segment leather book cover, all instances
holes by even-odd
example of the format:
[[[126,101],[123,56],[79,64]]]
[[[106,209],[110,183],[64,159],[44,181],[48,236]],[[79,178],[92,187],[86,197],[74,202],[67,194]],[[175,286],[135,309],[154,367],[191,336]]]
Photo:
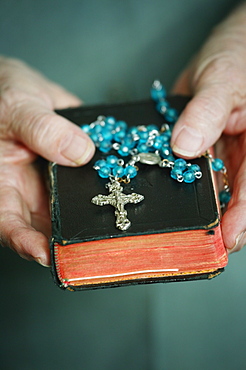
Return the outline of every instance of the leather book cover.
[[[99,177],[93,166],[96,161],[106,156],[97,150],[95,155],[87,165],[76,168],[66,167],[51,163],[50,168],[52,227],[51,250],[53,275],[56,283],[62,288],[73,290],[91,289],[134,284],[190,280],[211,278],[222,272],[227,262],[227,254],[221,237],[220,214],[212,171],[209,159],[204,156],[188,162],[200,165],[203,177],[190,184],[177,182],[170,177],[170,169],[152,165],[140,164],[138,174],[129,184],[123,184],[123,193],[127,194],[136,193],[144,196],[144,200],[136,204],[125,205],[131,225],[126,231],[116,229],[114,208],[110,205],[98,206],[90,201],[99,194],[107,195],[108,191],[105,186],[110,180]],[[153,101],[144,101],[121,104],[88,106],[57,111],[62,115],[78,125],[89,124],[97,119],[100,115],[113,116],[118,120],[124,120],[131,126],[155,124],[161,127],[164,118],[156,112]],[[186,97],[176,96],[168,99],[171,105],[181,112],[188,100]]]

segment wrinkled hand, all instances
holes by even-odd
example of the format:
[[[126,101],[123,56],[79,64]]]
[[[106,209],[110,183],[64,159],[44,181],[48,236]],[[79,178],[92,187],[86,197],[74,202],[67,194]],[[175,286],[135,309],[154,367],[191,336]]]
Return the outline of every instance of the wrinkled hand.
[[[72,123],[54,113],[54,109],[58,109],[81,105],[81,100],[64,90],[59,86],[47,80],[37,72],[33,70],[20,61],[6,58],[0,58],[0,237],[1,245],[10,247],[23,257],[27,259],[33,259],[46,266],[50,264],[48,239],[51,230],[48,202],[48,197],[42,174],[36,161],[38,155],[62,165],[77,166],[86,163],[92,156],[94,152],[94,146],[90,139],[84,134],[82,130]]]
[[[246,243],[246,116],[246,69],[245,65],[246,57],[246,4],[239,8],[227,19],[217,27],[200,52],[190,65],[179,78],[174,88],[174,93],[189,94],[194,96],[180,117],[173,132],[172,143],[173,149],[176,154],[185,158],[197,157],[203,153],[219,139],[216,156],[220,156],[224,161],[228,170],[230,184],[233,190],[232,197],[227,210],[222,219],[222,232],[225,245],[230,252],[240,250]]]

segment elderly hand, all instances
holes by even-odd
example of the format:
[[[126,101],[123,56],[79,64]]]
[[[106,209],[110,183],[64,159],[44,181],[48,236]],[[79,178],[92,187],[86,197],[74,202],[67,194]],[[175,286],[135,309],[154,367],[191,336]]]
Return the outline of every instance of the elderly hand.
[[[246,243],[246,116],[246,5],[244,4],[239,8],[214,30],[210,38],[190,65],[183,73],[176,83],[174,93],[193,94],[192,99],[180,117],[173,132],[172,143],[173,149],[176,154],[185,158],[197,157],[203,153],[219,139],[217,155],[223,159],[228,170],[230,184],[233,190],[232,197],[227,210],[222,219],[222,230],[224,242],[229,252],[240,250]]]
[[[94,152],[94,146],[92,142],[82,130],[72,123],[54,113],[54,109],[58,109],[80,105],[81,101],[76,97],[64,90],[59,86],[49,81],[20,61],[1,57],[0,62],[0,235],[1,245],[10,247],[23,257],[27,259],[34,259],[39,263],[46,266],[50,264],[48,237],[50,236],[50,220],[48,202],[48,197],[42,176],[36,161],[38,155],[62,165],[73,166],[81,165],[89,161]]]

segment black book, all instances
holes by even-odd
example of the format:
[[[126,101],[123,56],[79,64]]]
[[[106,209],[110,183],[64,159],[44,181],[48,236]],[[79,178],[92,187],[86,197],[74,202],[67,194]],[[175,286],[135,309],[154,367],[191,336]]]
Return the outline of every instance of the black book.
[[[97,150],[93,159],[86,165],[78,168],[66,167],[51,163],[50,169],[52,223],[52,237],[51,241],[52,269],[55,280],[60,287],[72,290],[90,289],[135,284],[201,279],[214,277],[219,274],[227,263],[227,255],[221,235],[220,214],[210,160],[204,156],[188,162],[199,164],[203,176],[191,184],[177,182],[170,177],[170,168],[161,168],[157,165],[147,165],[140,163],[138,175],[127,184],[122,184],[124,195],[135,193],[144,196],[144,200],[137,203],[131,203],[124,205],[131,225],[126,231],[116,228],[114,207],[109,204],[100,207],[92,203],[92,199],[99,195],[106,196],[110,193],[105,186],[110,180],[100,178],[93,167],[95,162],[106,156]],[[57,112],[78,125],[89,124],[97,119],[100,115],[113,116],[118,120],[125,120],[129,126],[156,124],[160,127],[164,124],[163,117],[155,111],[154,103],[150,100],[123,104],[87,106],[62,110]],[[171,105],[181,112],[188,100],[184,97],[176,96],[168,99]]]

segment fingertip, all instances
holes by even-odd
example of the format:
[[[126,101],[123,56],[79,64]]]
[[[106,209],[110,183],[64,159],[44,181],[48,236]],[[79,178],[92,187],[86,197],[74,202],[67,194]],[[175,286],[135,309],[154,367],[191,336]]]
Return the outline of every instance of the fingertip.
[[[35,233],[36,234],[32,236],[37,240],[39,240],[35,248],[32,249],[31,253],[33,260],[37,262],[39,264],[44,267],[50,267],[51,263],[50,253],[49,242],[48,238],[43,234],[40,232],[34,231]]]
[[[173,94],[180,95],[186,95],[191,96],[192,92],[192,90],[190,84],[190,69],[188,68],[181,73],[175,82],[171,90],[172,95]]]
[[[28,122],[27,120],[22,126],[22,131],[18,125],[16,133],[19,138],[20,136],[24,144],[34,152],[40,155],[49,161],[57,163],[66,166],[78,166],[87,163],[93,155],[95,150],[93,142],[89,137],[79,126],[60,115],[43,108],[35,107],[39,109],[39,114],[33,111],[32,119]]]
[[[241,250],[245,245],[246,247],[246,232],[244,231],[242,232],[238,235],[237,236],[235,240],[235,243],[231,249],[228,249],[228,253],[230,254]]]
[[[229,116],[230,110],[228,101],[229,97],[227,95],[222,97],[219,94],[219,89],[214,91],[212,87],[199,90],[189,103],[188,103],[175,125],[173,130],[171,144],[174,152],[179,156],[190,158],[197,157],[203,153],[217,141],[226,125]]]
[[[178,134],[173,141],[172,146],[173,152],[177,155],[186,158],[193,158],[199,156],[202,152],[204,145],[204,137],[199,131],[192,127],[186,126],[182,126]]]
[[[54,103],[55,109],[58,110],[70,108],[76,108],[82,105],[83,105],[83,101],[81,99],[74,95],[66,92],[66,94],[62,94],[64,95],[57,97],[59,98],[58,100],[56,95],[56,100]]]
[[[64,143],[61,147],[60,152],[61,156],[64,157],[65,161],[70,161],[67,163],[61,163],[62,159],[61,158],[61,162],[57,161],[57,163],[61,164],[64,164],[74,166],[79,166],[85,164],[91,159],[94,154],[95,150],[95,147],[91,139],[85,134],[81,132],[81,134],[73,134],[68,141],[64,141]]]
[[[30,226],[26,226],[18,227],[10,233],[9,238],[9,242],[8,243],[11,249],[12,249],[21,257],[30,261],[33,260],[37,262],[43,266],[50,266],[50,257],[49,242],[47,237],[42,233],[37,231]]]
[[[51,87],[51,94],[53,101],[54,106],[57,110],[61,109],[72,108],[82,106],[83,102],[79,97],[58,84],[49,81],[49,87]]]
[[[35,261],[42,266],[48,268],[50,267],[50,263],[49,265],[48,260],[46,256],[42,256],[40,257],[34,258]]]
[[[246,204],[243,202],[234,202],[236,203],[231,202],[231,205],[229,202],[229,207],[222,219],[222,233],[224,242],[229,254],[241,250],[246,244],[246,221],[244,216],[246,211]]]

